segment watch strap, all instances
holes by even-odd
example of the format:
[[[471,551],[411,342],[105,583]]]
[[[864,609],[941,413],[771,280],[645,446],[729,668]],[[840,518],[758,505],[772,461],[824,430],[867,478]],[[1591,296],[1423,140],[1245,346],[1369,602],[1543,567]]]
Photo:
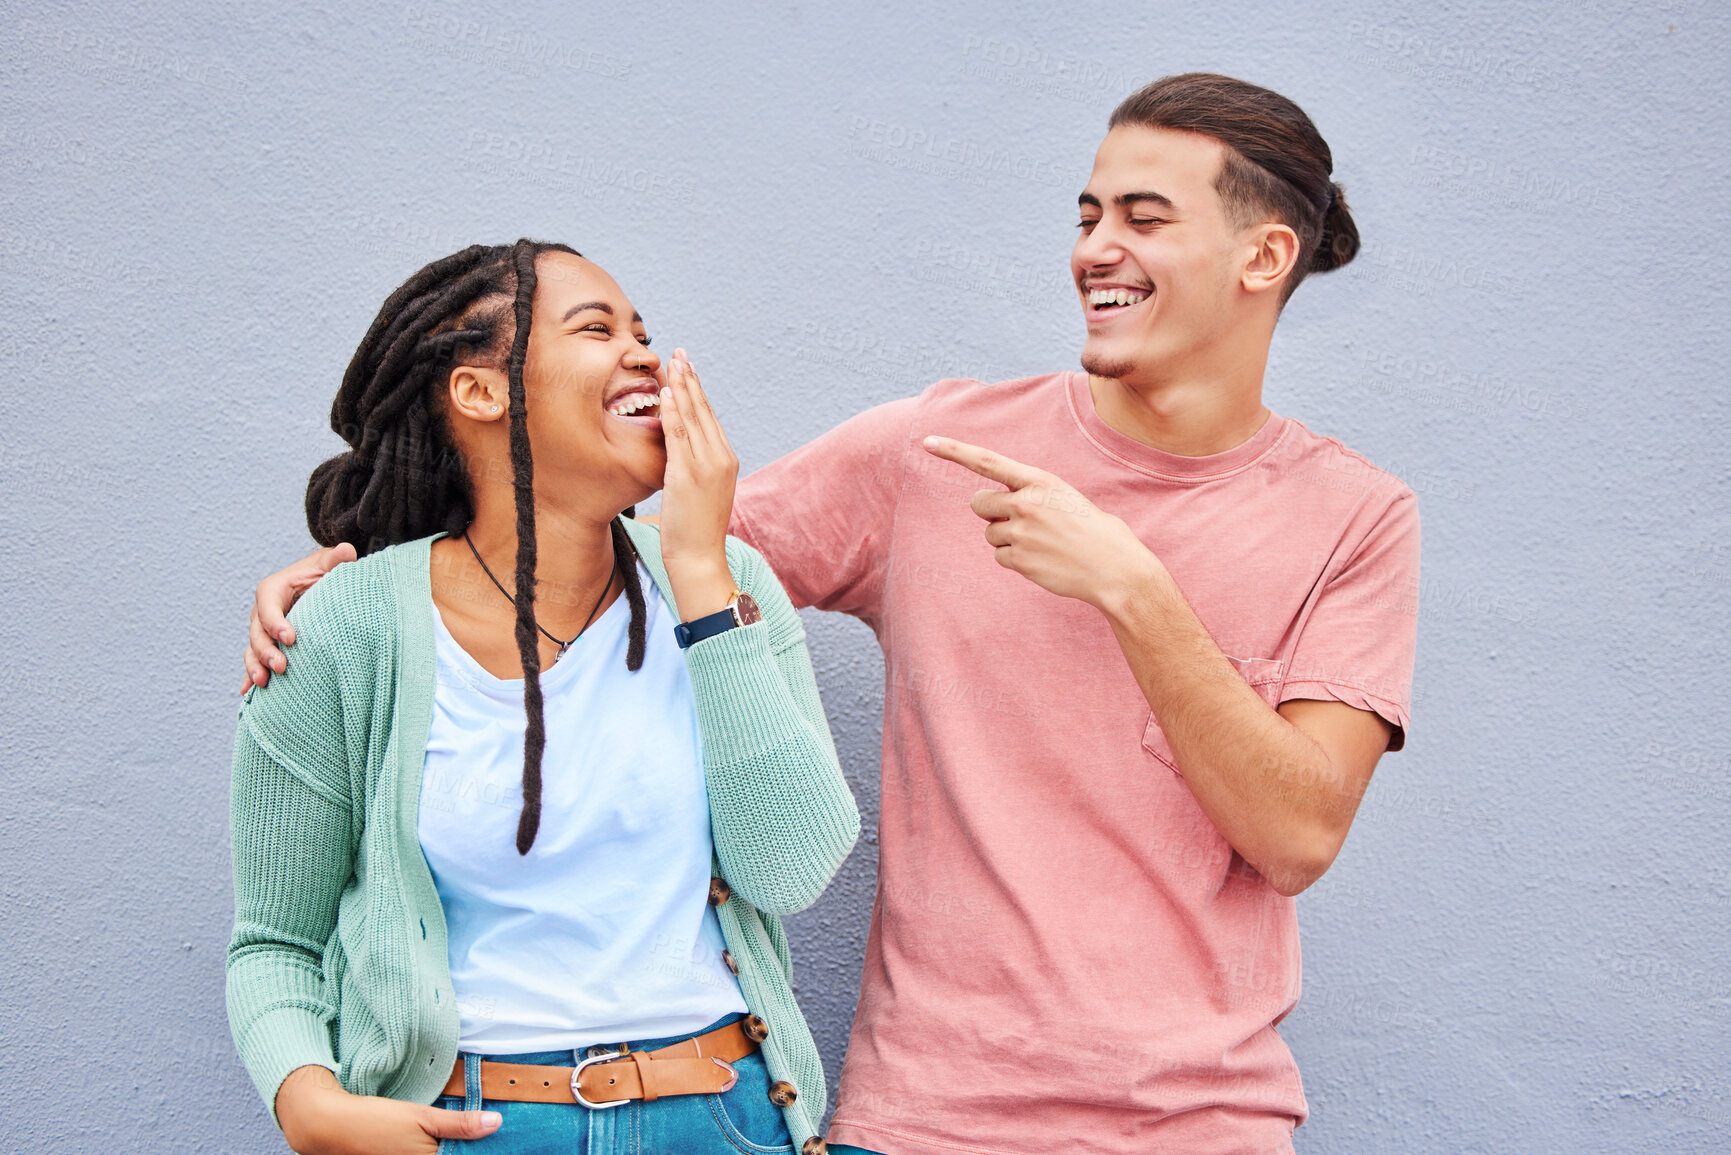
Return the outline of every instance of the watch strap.
[[[755,603],[748,595],[735,588],[730,603],[721,610],[689,622],[676,625],[675,634],[680,648],[685,649],[696,643],[741,625],[749,625],[761,619]],[[749,613],[742,613],[742,603],[749,608]]]

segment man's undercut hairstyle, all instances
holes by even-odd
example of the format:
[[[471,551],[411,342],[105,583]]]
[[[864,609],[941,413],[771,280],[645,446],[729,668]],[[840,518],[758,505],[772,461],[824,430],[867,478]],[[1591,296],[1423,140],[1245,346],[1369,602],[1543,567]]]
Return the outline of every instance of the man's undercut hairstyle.
[[[1111,114],[1109,128],[1131,125],[1198,133],[1225,145],[1225,157],[1215,185],[1232,223],[1243,228],[1272,218],[1291,227],[1301,242],[1298,258],[1283,288],[1282,305],[1308,273],[1330,271],[1349,263],[1360,249],[1359,235],[1340,185],[1332,181],[1332,152],[1306,113],[1289,99],[1265,88],[1218,74],[1190,73],[1157,79],[1124,100]]]
[[[580,256],[566,245],[520,240],[513,245],[476,245],[425,266],[388,297],[348,365],[331,411],[331,426],[352,448],[318,465],[309,481],[305,504],[309,531],[325,547],[347,540],[362,557],[380,548],[442,532],[455,536],[465,533],[475,514],[468,470],[445,421],[451,371],[460,365],[506,371],[509,402],[508,424],[516,515],[515,632],[523,672],[526,720],[522,811],[515,845],[526,856],[535,839],[540,817],[545,730],[535,599],[536,548],[533,473],[523,376],[529,342],[538,255],[550,251]],[[622,577],[631,614],[626,663],[630,671],[641,669],[646,647],[646,607],[632,547],[618,518],[610,527],[616,572]]]

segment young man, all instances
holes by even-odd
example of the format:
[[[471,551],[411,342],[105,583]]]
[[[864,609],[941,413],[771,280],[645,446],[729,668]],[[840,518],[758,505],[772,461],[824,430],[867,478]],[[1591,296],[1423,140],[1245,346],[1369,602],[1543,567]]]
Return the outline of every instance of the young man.
[[[856,615],[875,629],[887,663],[878,893],[830,1143],[887,1153],[1284,1152],[1307,1109],[1295,1063],[1275,1027],[1297,1002],[1301,967],[1293,899],[1333,863],[1380,754],[1404,743],[1416,631],[1419,523],[1411,490],[1355,454],[1264,408],[1260,391],[1279,310],[1305,275],[1350,261],[1358,242],[1324,142],[1302,110],[1277,94],[1226,77],[1166,77],[1131,96],[1114,113],[1085,192],[1072,270],[1088,328],[1078,372],[994,384],[954,380],[862,414],[740,483],[732,530],[764,552],[796,602]],[[256,681],[278,666],[283,609],[335,559],[321,553],[261,584],[248,665]]]

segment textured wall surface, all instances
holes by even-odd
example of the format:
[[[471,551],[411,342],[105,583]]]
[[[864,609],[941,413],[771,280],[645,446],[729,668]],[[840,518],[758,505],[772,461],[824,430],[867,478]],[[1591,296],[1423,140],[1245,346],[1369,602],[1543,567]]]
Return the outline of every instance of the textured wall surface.
[[[762,464],[855,412],[948,375],[1009,376],[1074,366],[1082,328],[1065,278],[1077,195],[1112,104],[1141,82],[1171,71],[1219,69],[1298,99],[1329,138],[1367,244],[1355,265],[1305,285],[1282,321],[1268,377],[1268,402],[1391,467],[1419,491],[1426,530],[1420,652],[1410,748],[1385,760],[1337,866],[1302,900],[1305,1000],[1285,1025],[1315,1112],[1297,1142],[1313,1153],[1725,1151],[1731,1131],[1731,751],[1725,653],[1731,555],[1727,493],[1731,15],[1720,3],[1387,4],[889,5],[684,5],[659,16],[588,4],[0,3],[0,328],[5,612],[0,634],[4,979],[0,1148],[36,1152],[264,1152],[283,1148],[231,1049],[223,1009],[223,950],[231,919],[226,799],[244,617],[252,582],[308,548],[299,504],[308,469],[339,446],[324,421],[341,369],[384,295],[422,262],[476,240],[565,239],[615,273],[663,343],[689,347],[748,467]],[[881,659],[862,625],[811,615],[812,649],[868,832],[833,891],[793,922],[798,982],[833,1077],[847,1037],[873,883]]]

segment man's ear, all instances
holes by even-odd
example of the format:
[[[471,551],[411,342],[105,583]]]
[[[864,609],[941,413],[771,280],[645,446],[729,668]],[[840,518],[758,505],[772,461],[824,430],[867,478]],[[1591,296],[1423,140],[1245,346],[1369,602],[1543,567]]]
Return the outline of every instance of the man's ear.
[[[474,366],[457,366],[452,369],[448,383],[448,399],[451,415],[485,423],[502,419],[508,413],[508,383],[504,373],[498,370]]]
[[[1247,239],[1249,256],[1241,275],[1241,284],[1246,292],[1260,293],[1278,289],[1293,271],[1301,249],[1299,239],[1292,228],[1282,223],[1270,221],[1257,226],[1250,231]]]

